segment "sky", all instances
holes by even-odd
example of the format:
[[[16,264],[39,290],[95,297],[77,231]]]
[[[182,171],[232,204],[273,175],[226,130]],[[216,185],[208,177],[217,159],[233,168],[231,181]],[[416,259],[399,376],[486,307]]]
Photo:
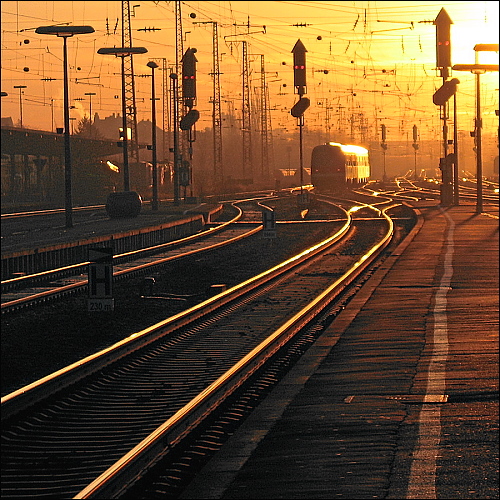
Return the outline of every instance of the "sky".
[[[217,23],[220,67],[221,111],[240,117],[242,105],[242,42],[247,41],[252,105],[259,103],[261,80],[261,54],[264,58],[264,69],[272,127],[287,130],[295,129],[297,120],[290,115],[290,109],[298,99],[293,87],[293,47],[299,38],[306,48],[307,94],[312,104],[305,114],[306,126],[313,129],[357,127],[364,123],[368,131],[368,138],[376,137],[382,123],[386,124],[388,139],[410,137],[413,125],[417,125],[420,140],[440,135],[439,108],[432,103],[432,94],[444,83],[436,68],[435,43],[436,29],[433,22],[443,7],[453,21],[451,29],[452,64],[474,63],[476,54],[480,63],[498,63],[498,53],[475,53],[473,47],[480,43],[499,43],[499,1],[416,1],[210,1],[180,2],[183,35],[182,49],[197,48],[197,99],[195,107],[200,113],[197,129],[211,127],[213,52],[213,25]],[[122,46],[121,1],[1,1],[2,46],[1,69],[1,90],[9,95],[2,97],[1,115],[19,122],[22,109],[24,127],[52,130],[63,125],[63,91],[62,38],[34,33],[37,27],[59,24],[91,25],[96,31],[68,39],[71,116],[77,120],[96,111],[101,118],[121,112],[120,58],[97,54],[98,48]],[[138,120],[151,118],[151,78],[147,62],[152,59],[159,63],[162,72],[157,79],[157,96],[163,97],[163,75],[175,72],[176,44],[175,2],[147,1],[130,1],[132,46],[146,48],[148,52],[133,58]],[[460,130],[473,130],[475,110],[475,77],[469,72],[453,72],[449,75],[460,80],[457,96]],[[498,120],[498,72],[481,75],[481,99],[484,133],[497,134]],[[162,125],[163,101],[159,105],[158,125]],[[13,88],[25,84],[25,89]]]

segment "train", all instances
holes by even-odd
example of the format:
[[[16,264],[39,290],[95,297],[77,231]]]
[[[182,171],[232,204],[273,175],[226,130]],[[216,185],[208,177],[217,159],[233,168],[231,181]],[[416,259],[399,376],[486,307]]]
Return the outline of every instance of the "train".
[[[355,145],[346,145],[334,142],[329,142],[314,147],[311,156],[311,182],[316,190],[325,191],[340,191],[366,183],[370,177],[370,166],[369,153],[367,149],[361,146]]]

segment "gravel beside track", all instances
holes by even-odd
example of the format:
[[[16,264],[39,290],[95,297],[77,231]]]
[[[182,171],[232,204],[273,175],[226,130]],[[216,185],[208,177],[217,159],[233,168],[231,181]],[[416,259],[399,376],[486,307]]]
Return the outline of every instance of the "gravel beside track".
[[[300,225],[286,224],[278,225],[278,238],[271,240],[263,239],[259,233],[248,240],[184,262],[173,263],[159,272],[152,273],[155,283],[152,291],[145,287],[143,277],[114,284],[115,310],[111,313],[87,313],[86,296],[79,296],[54,304],[12,314],[2,320],[2,343],[1,355],[2,396],[91,354],[190,306],[207,298],[211,285],[222,284],[230,287],[281,262],[330,234],[339,226],[335,223],[312,223]],[[157,299],[144,299],[141,295],[151,295],[163,298]],[[282,218],[289,214],[282,214]]]

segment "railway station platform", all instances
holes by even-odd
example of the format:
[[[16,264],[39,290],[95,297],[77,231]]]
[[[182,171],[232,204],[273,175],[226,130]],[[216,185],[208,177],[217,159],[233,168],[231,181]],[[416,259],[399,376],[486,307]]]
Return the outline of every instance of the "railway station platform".
[[[413,232],[377,270],[313,345],[182,493],[180,498],[190,499],[451,498],[498,498],[498,337],[499,333],[498,214],[476,214],[472,204],[443,208],[428,199],[415,204],[421,213],[420,222]]]
[[[201,203],[196,205],[161,205],[158,211],[153,211],[148,207],[143,207],[139,216],[130,218],[110,218],[103,210],[73,211],[74,226],[70,228],[65,228],[65,213],[61,212],[48,221],[41,222],[39,217],[24,217],[20,219],[8,219],[2,220],[2,256],[16,252],[79,243],[97,238],[135,231],[143,231],[185,219],[201,213],[207,222],[210,217],[218,208],[218,204]]]

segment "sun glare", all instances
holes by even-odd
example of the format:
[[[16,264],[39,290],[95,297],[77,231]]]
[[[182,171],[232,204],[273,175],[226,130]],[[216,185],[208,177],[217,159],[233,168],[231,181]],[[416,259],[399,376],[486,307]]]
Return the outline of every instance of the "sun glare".
[[[499,2],[476,2],[471,5],[477,5],[477,10],[474,18],[465,23],[457,24],[452,25],[451,37],[452,43],[452,58],[453,64],[471,64],[475,62],[476,55],[473,47],[478,44],[486,44],[499,43]],[[498,64],[498,53],[494,52],[484,52],[478,54],[478,62],[485,64]]]

